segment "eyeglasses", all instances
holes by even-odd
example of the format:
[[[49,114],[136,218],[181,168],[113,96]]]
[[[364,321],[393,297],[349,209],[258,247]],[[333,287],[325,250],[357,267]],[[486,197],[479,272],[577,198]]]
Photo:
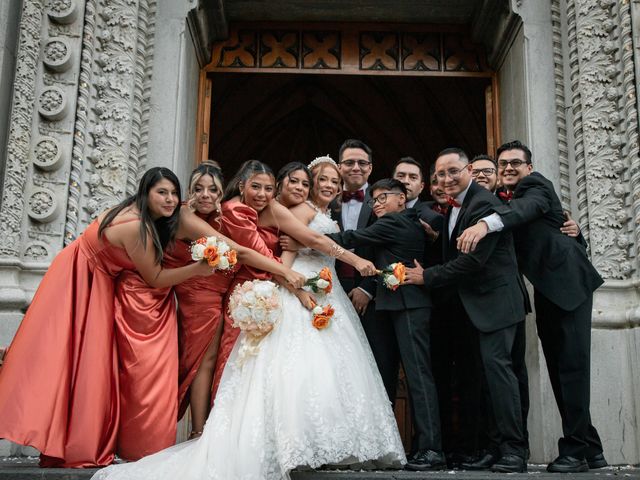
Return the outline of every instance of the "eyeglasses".
[[[374,198],[371,199],[367,201],[367,204],[372,208],[374,207],[376,203],[380,203],[378,204],[383,205],[387,202],[387,200],[388,195],[399,195],[403,193],[401,192],[386,192],[380,194]]]
[[[349,160],[344,160],[339,163],[349,168],[355,167],[356,162],[360,168],[364,169],[370,166],[372,162],[371,161],[363,160],[359,160],[347,159]]]
[[[474,169],[470,172],[473,177],[476,177],[482,174],[487,177],[496,173],[496,169],[492,167],[486,167],[488,168]]]
[[[443,180],[448,176],[453,179],[455,179],[459,177],[462,173],[464,169],[453,168],[448,170],[436,172],[435,175],[439,180]]]
[[[503,158],[502,160],[498,160],[498,165],[501,169],[505,169],[509,164],[512,168],[516,169],[523,165],[524,164],[529,163],[525,161],[520,159],[505,160]]]

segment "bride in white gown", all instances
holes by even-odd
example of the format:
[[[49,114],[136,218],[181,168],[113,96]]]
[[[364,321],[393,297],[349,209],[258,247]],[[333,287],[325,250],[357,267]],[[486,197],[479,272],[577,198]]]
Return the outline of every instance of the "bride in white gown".
[[[133,463],[113,465],[97,472],[92,479],[169,480],[287,480],[292,469],[303,466],[315,468],[328,464],[361,466],[366,463],[388,468],[401,468],[406,459],[391,407],[359,319],[349,299],[337,281],[333,259],[308,248],[298,252],[292,268],[310,278],[326,266],[331,269],[335,281],[331,294],[316,297],[320,305],[331,304],[336,311],[328,328],[319,331],[312,326],[312,315],[291,292],[281,288],[283,315],[275,329],[261,341],[258,354],[238,361],[239,340],[235,345],[223,374],[215,402],[200,438],[182,443]],[[322,233],[337,232],[337,224],[318,208],[309,214],[310,228]],[[326,156],[313,162],[316,187],[320,177],[335,184],[336,169],[323,167],[336,164]],[[329,200],[320,195],[316,201],[326,209]]]

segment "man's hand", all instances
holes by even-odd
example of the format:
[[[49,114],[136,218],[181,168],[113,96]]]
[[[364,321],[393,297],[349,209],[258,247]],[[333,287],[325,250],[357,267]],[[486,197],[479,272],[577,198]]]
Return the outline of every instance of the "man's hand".
[[[439,232],[435,231],[429,224],[421,219],[418,220],[420,221],[429,241],[433,242],[438,238],[439,234]]]
[[[359,316],[363,315],[371,299],[370,299],[368,295],[361,290],[361,289],[356,287],[349,292],[348,296],[351,300],[354,307]]]
[[[291,237],[285,234],[281,234],[279,238],[279,242],[281,247],[283,251],[292,251],[296,252],[303,247],[295,240]]]
[[[407,268],[406,270],[405,279],[404,283],[407,284],[424,285],[424,281],[423,274],[424,270],[417,260],[414,259],[415,268]]]
[[[479,241],[483,239],[487,235],[488,227],[484,221],[480,221],[475,225],[468,228],[457,238],[457,249],[464,254],[474,251]]]
[[[565,211],[564,214],[565,221],[563,225],[560,229],[562,233],[570,237],[577,237],[580,233],[580,229],[577,223],[570,216],[569,212]]]

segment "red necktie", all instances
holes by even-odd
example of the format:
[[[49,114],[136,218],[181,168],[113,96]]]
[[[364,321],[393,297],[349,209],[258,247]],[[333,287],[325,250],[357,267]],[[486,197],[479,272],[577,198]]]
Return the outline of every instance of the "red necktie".
[[[364,200],[364,191],[362,190],[358,190],[353,192],[345,191],[342,192],[342,201],[344,202],[348,202],[351,200],[355,200],[359,202],[363,202]]]
[[[434,203],[432,206],[432,210],[442,215],[446,215],[448,209],[449,208],[436,202],[434,202]]]
[[[507,191],[500,191],[498,192],[498,196],[502,199],[507,202],[511,201],[513,197],[513,191],[509,190],[505,190]]]
[[[462,205],[453,198],[454,197],[448,196],[447,197],[447,203],[451,206],[455,208],[460,208],[461,206]]]

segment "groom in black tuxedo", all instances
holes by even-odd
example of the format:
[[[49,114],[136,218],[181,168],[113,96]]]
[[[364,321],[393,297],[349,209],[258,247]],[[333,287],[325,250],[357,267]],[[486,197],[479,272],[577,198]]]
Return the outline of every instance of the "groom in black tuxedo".
[[[375,217],[371,208],[367,203],[371,198],[368,191],[368,179],[372,171],[372,151],[368,145],[358,139],[347,139],[341,146],[339,152],[339,167],[344,187],[341,197],[330,204],[332,218],[337,221],[341,231],[352,230],[367,227],[375,221]],[[371,342],[369,329],[375,310],[374,298],[376,287],[375,277],[363,277],[351,266],[338,260],[336,267],[340,283],[360,316],[369,341]],[[354,254],[371,261],[373,253],[369,246],[354,248]]]
[[[503,144],[498,150],[498,174],[504,188],[500,194],[506,203],[493,208],[495,214],[483,219],[460,236],[458,246],[464,252],[479,248],[491,235],[480,241],[490,231],[512,231],[520,270],[534,286],[534,301],[538,333],[545,357],[551,383],[562,420],[563,436],[558,442],[559,456],[546,467],[551,472],[581,472],[607,465],[598,433],[590,420],[590,371],[591,321],[593,292],[604,282],[587,257],[585,240],[579,236],[578,241],[560,232],[565,220],[561,203],[550,181],[532,168],[530,149],[519,141]]]
[[[441,469],[446,465],[442,451],[437,394],[431,370],[429,325],[431,300],[425,289],[414,285],[401,285],[395,290],[388,289],[379,278],[376,291],[376,312],[374,320],[376,335],[370,342],[390,399],[394,401],[400,358],[405,370],[412,405],[413,419],[417,431],[415,437],[417,452],[409,461],[407,468],[415,470]],[[366,228],[346,231],[328,235],[337,243],[346,248],[371,247],[374,253],[373,262],[381,270],[393,263],[401,262],[407,265],[415,258],[424,259],[427,237],[419,221],[418,211],[411,209],[405,209],[406,187],[394,178],[377,181],[371,188],[371,199],[369,203],[379,220]]]
[[[518,272],[512,238],[509,233],[492,235],[484,245],[479,245],[476,251],[465,255],[459,254],[456,245],[457,233],[490,213],[500,202],[495,196],[472,180],[471,172],[472,168],[464,151],[455,147],[441,152],[436,161],[436,175],[446,194],[450,196],[451,207],[444,220],[443,255],[444,263],[424,269],[416,260],[416,268],[408,269],[407,278],[408,283],[423,284],[428,288],[443,287],[449,290],[450,299],[449,310],[453,315],[461,315],[472,324],[478,339],[477,345],[489,392],[490,400],[497,424],[501,459],[491,469],[500,472],[521,472],[526,470],[525,455],[525,442],[523,433],[518,381],[512,366],[512,351],[518,326],[525,319],[524,300],[519,285]]]

